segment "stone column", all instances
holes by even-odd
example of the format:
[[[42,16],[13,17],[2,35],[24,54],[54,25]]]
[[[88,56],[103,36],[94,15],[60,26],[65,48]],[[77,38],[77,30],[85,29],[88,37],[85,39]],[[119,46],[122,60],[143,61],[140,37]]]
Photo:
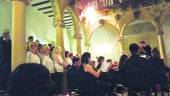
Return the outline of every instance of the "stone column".
[[[26,40],[25,42],[26,38],[25,25],[25,1],[27,0],[12,0],[12,70],[13,70],[19,65],[23,63],[25,63],[26,59],[26,53],[25,48]]]
[[[166,58],[167,60],[166,55],[166,50],[163,36],[164,33],[162,29],[160,30],[158,30],[157,35],[158,37],[159,47],[161,58],[164,59],[165,63],[166,62]]]
[[[75,34],[76,41],[77,49],[77,53],[80,57],[81,55],[81,42],[82,36],[78,31],[77,33],[79,34]]]
[[[120,37],[118,38],[120,49],[120,55],[124,54],[124,45],[123,47],[124,43],[124,37]]]
[[[62,21],[63,20],[56,20],[55,22],[54,20],[54,24],[56,31],[56,46],[62,47],[61,48],[61,56],[64,57],[64,50],[65,52],[64,47],[64,40],[63,31],[64,25]]]

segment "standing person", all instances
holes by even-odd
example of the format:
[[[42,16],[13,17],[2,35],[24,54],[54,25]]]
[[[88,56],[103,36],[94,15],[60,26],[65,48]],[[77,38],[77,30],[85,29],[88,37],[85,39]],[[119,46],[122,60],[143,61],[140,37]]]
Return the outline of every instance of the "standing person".
[[[62,83],[65,83],[64,75],[65,76],[63,73],[64,73],[64,68],[68,67],[67,66],[64,61],[60,54],[61,52],[61,48],[58,46],[54,48],[52,53],[52,57],[54,61],[55,65],[55,69],[56,73],[55,72],[56,76],[55,75],[56,79],[56,83],[58,83],[58,87],[57,85],[58,89],[58,93],[62,93],[61,92],[64,91],[63,93],[67,93],[65,91],[68,91],[66,89],[68,88],[65,88],[65,84]]]
[[[119,62],[119,69],[121,69],[122,65],[123,67],[125,63],[126,64],[127,59],[128,61],[128,56],[126,54],[122,54],[124,55],[121,55]]]
[[[139,44],[139,53],[140,57],[145,57],[146,59],[147,55],[147,54],[144,48],[147,46],[146,42],[144,41],[140,41]]]
[[[141,90],[146,92],[146,96],[149,96],[150,88],[150,78],[149,71],[150,73],[149,67],[149,63],[147,59],[140,57],[139,53],[138,55],[139,50],[139,46],[135,43],[131,43],[133,44],[130,44],[129,49],[131,53],[131,57],[126,61],[126,64],[122,65],[122,67],[118,70],[123,74],[121,75],[125,75],[126,82],[128,87],[128,95],[131,96],[137,96],[137,94],[133,92],[137,89],[140,90]]]
[[[31,47],[29,49],[31,50],[27,52],[26,62],[29,63],[35,63],[40,64],[41,63],[40,58],[38,55],[38,46],[36,42],[32,42],[32,44],[31,42],[29,47]]]
[[[54,80],[54,72],[55,74],[54,67],[54,63],[52,59],[50,57],[50,48],[48,46],[44,46],[42,50],[43,50],[42,63],[49,71],[51,74],[52,79]]]
[[[103,68],[101,67],[105,65],[103,65],[104,63],[104,57],[103,56],[99,56],[98,61],[97,59],[98,64],[96,68],[97,71],[102,70],[101,68]]]
[[[159,90],[155,88],[154,89],[154,91],[159,91],[163,92],[163,90],[166,86],[168,83],[168,78],[166,77],[166,73],[168,73],[169,69],[164,63],[163,59],[160,58],[160,53],[157,47],[155,47],[151,52],[152,56],[149,58],[150,64],[151,76],[152,82],[154,87],[157,85],[160,85],[161,90]]]
[[[5,90],[7,88],[7,84],[9,77],[9,76],[11,72],[11,42],[9,30],[5,30],[5,33],[4,31],[3,35],[0,40],[1,45],[1,49],[0,49],[2,53],[3,54],[0,54],[1,55],[0,58],[1,59],[0,64],[1,69],[0,70],[1,70],[0,75],[1,76],[0,81],[0,90]]]
[[[71,65],[73,65],[72,58],[70,58],[70,54],[69,51],[65,51],[65,58],[66,64]]]
[[[64,72],[64,67],[66,66],[63,59],[60,54],[61,52],[61,48],[58,46],[54,48],[52,53],[52,57],[55,63],[55,71],[58,72]]]
[[[33,36],[29,36],[28,39],[27,43],[26,44],[26,51],[30,51],[29,44],[30,46],[30,42],[31,44],[34,40],[34,37]]]
[[[102,72],[108,72],[110,70],[108,70],[112,63],[112,61],[113,60],[109,59],[105,62],[107,63],[102,64],[100,69],[101,69]]]

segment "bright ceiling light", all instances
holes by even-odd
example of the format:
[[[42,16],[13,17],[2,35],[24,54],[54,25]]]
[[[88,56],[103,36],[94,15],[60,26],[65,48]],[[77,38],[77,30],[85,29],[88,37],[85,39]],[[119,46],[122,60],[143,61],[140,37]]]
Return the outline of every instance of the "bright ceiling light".
[[[95,8],[91,6],[90,6],[86,8],[84,12],[84,16],[85,16],[87,21],[90,23],[96,22],[98,16],[97,12]]]

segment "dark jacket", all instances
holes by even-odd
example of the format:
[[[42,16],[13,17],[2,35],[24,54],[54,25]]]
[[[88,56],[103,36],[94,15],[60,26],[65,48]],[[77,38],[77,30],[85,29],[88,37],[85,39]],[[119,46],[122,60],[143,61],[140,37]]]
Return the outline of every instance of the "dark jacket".
[[[3,40],[1,36],[0,39],[0,73],[2,69],[1,70],[2,66],[3,56]]]
[[[155,57],[151,57],[150,59],[149,57],[150,66],[149,67],[150,69],[153,74],[166,74],[164,73],[168,72],[169,69],[166,67],[163,60],[159,58]]]
[[[147,59],[143,58],[138,55],[133,55],[127,60],[126,64],[122,65],[119,70],[121,75],[121,79],[124,84],[130,88],[135,88],[139,89],[140,88],[145,88],[140,90],[144,90],[147,90],[149,88],[150,84],[150,78],[149,63]]]
[[[127,60],[126,64],[123,65],[120,69],[120,71],[124,71],[128,70],[139,69],[149,70],[149,63],[147,59],[143,58],[138,55],[133,55]]]

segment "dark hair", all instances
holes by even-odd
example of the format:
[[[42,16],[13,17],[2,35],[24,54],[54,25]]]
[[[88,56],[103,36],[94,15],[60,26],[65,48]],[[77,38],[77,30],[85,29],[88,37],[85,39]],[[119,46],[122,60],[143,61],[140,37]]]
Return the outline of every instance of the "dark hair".
[[[33,40],[35,38],[33,36],[30,36],[29,35],[28,40],[31,39]]]
[[[112,60],[111,59],[107,59],[107,63],[112,62]]]
[[[73,60],[73,64],[74,64],[80,60],[80,58],[76,57],[74,57]]]
[[[71,53],[70,52],[69,57],[72,57],[73,55],[73,53]]]
[[[128,58],[128,56],[124,54],[122,55],[121,56],[119,62],[119,64],[120,66],[125,64]]]
[[[151,56],[151,49],[150,45],[146,45],[146,47],[144,47],[144,49],[146,52],[147,56]]]
[[[152,56],[155,57],[160,58],[160,53],[157,47],[156,47],[152,49]]]
[[[141,41],[138,43],[145,44],[147,43],[145,41]]]
[[[98,61],[97,59],[98,63],[99,63],[103,61],[104,59],[104,57],[103,56],[99,56]]]
[[[91,56],[89,52],[85,52],[81,57],[81,64],[88,64],[90,60]]]
[[[136,43],[132,43],[131,45],[130,43],[129,49],[132,54],[136,54],[138,52],[139,48],[139,47]]]
[[[65,57],[68,57],[69,51],[65,51]]]
[[[48,87],[50,84],[50,74],[48,70],[43,66],[41,64],[29,63],[25,63],[27,64],[22,64],[15,69],[12,73],[10,78],[8,87],[7,92],[10,96],[45,96],[43,95],[47,94],[47,90],[49,89]]]

